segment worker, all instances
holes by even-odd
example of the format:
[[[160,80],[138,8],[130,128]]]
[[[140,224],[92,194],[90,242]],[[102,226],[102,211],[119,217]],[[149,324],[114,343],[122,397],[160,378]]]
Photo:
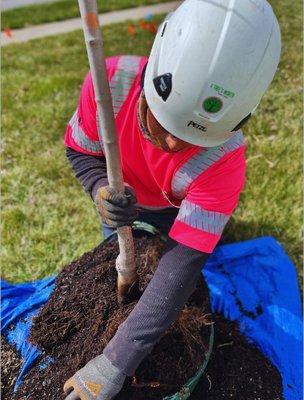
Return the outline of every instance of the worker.
[[[78,107],[68,125],[65,137],[66,152],[76,176],[95,202],[103,224],[104,237],[108,237],[115,228],[141,221],[153,225],[170,238],[152,279],[131,313],[121,325],[100,356],[96,357],[73,375],[64,385],[66,400],[86,399],[110,400],[119,393],[127,376],[132,376],[141,362],[152,350],[156,342],[178,316],[195,287],[203,267],[219,241],[225,226],[236,207],[245,181],[245,145],[241,128],[256,109],[273,78],[280,58],[281,42],[279,25],[271,7],[266,0],[185,0],[177,10],[166,18],[159,28],[149,58],[134,56],[117,56],[107,59],[107,70],[113,104],[125,185],[125,194],[119,194],[109,187],[103,146],[98,139],[96,104],[91,74],[87,75],[82,86]]]

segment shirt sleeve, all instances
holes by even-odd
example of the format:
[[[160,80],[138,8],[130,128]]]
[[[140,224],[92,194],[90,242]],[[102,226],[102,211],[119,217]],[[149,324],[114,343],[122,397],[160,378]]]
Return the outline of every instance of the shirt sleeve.
[[[99,140],[97,126],[97,109],[93,84],[91,73],[89,72],[86,76],[82,85],[79,99],[78,106],[67,126],[64,141],[65,146],[82,153],[95,156],[103,156],[103,152],[102,145]],[[114,73],[117,63],[118,57],[111,57],[106,60],[108,79],[110,80]]]
[[[190,186],[185,197],[182,202],[176,219],[169,233],[170,237],[178,242],[200,251],[211,254],[220,239],[225,226],[237,205],[239,200],[239,197],[245,183],[246,164],[245,159],[245,146],[242,147],[226,155],[223,159],[216,163],[203,174],[197,177]]]
[[[84,154],[67,147],[66,150],[66,155],[70,163],[76,177],[83,186],[86,191],[90,194],[93,200],[94,200],[98,189],[102,186],[108,186],[107,172],[106,161],[105,157],[101,156],[95,156]]]

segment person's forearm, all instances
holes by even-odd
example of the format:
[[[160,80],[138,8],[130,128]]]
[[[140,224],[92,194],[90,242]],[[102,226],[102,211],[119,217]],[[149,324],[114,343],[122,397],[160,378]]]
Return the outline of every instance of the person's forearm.
[[[91,195],[92,199],[94,199],[97,191],[101,186],[107,186],[108,184],[106,162],[105,157],[99,156],[93,156],[84,154],[76,151],[66,146],[66,155],[71,165],[76,177],[84,187],[87,192]]]
[[[156,343],[172,322],[176,320],[183,307],[190,296],[195,289],[198,279],[201,275],[201,270],[208,257],[208,255],[170,240],[170,242],[165,253],[161,259],[157,269],[151,281],[137,304],[124,323],[121,324],[115,335],[104,350],[103,354],[120,370],[127,375],[132,376],[140,363],[146,355],[150,353]]]

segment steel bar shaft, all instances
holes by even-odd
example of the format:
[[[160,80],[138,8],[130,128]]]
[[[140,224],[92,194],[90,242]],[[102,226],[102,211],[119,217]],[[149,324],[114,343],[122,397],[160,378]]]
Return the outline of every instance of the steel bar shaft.
[[[109,185],[119,192],[123,192],[124,187],[119,148],[117,138],[111,94],[107,74],[103,46],[102,36],[99,23],[96,0],[78,0],[81,15],[86,46],[93,82],[97,107],[97,119],[98,135],[106,156],[107,169]],[[122,227],[118,229],[118,238],[120,254],[116,262],[116,266],[118,274],[118,297],[124,297],[128,291],[129,287],[137,280],[137,274],[135,264],[134,245],[131,227]]]

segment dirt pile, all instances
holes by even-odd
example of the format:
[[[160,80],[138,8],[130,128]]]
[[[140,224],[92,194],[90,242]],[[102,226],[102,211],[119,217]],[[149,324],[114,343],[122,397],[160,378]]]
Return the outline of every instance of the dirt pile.
[[[104,243],[63,269],[56,281],[56,287],[49,300],[35,319],[31,333],[31,341],[39,346],[46,355],[53,357],[54,362],[42,371],[38,365],[32,369],[18,392],[11,399],[28,399],[32,400],[49,399],[63,399],[62,388],[64,382],[91,359],[101,353],[104,347],[114,334],[119,325],[134,307],[134,303],[119,308],[116,299],[116,281],[115,260],[118,253],[117,243]],[[120,400],[160,399],[179,390],[184,383],[192,376],[203,361],[208,348],[211,320],[207,289],[202,279],[198,288],[192,296],[178,319],[166,333],[150,355],[143,362],[136,372],[135,377],[128,379],[123,390],[116,398]],[[281,399],[281,380],[278,372],[257,349],[247,343],[239,333],[235,324],[225,321],[220,317],[215,318],[215,338],[214,353],[205,376],[191,399],[199,399],[276,400]],[[158,238],[142,238],[136,240],[137,266],[140,278],[140,286],[142,290],[146,287],[156,268],[164,245]]]

